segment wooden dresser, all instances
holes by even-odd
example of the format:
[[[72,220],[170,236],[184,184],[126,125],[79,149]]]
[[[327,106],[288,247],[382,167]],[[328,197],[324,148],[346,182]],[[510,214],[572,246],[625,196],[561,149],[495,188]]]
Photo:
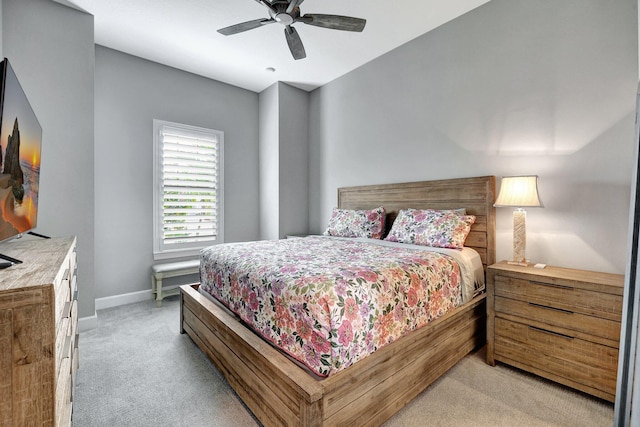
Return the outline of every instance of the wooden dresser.
[[[69,426],[71,422],[73,381],[78,364],[76,253],[76,241],[75,237],[48,239],[25,238],[0,244],[0,253],[24,261],[0,271],[0,426]]]
[[[615,399],[624,280],[624,276],[620,275],[552,267],[541,269],[509,265],[505,261],[490,266],[487,271],[487,363],[493,366],[499,361],[610,401]]]

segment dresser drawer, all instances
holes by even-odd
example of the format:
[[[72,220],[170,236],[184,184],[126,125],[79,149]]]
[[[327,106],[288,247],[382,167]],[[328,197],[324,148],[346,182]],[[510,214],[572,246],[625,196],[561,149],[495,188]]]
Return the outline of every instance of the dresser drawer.
[[[56,353],[56,372],[59,372],[61,368],[62,360],[71,356],[71,348],[73,347],[77,324],[77,301],[67,301],[64,306],[60,319],[56,328],[56,339],[55,343]]]
[[[583,314],[567,309],[560,309],[553,306],[542,305],[534,302],[530,302],[496,296],[495,299],[495,315],[498,317],[504,314],[514,316],[521,317],[526,324],[528,320],[540,322],[570,330],[580,332],[584,335],[599,337],[618,343],[619,339],[621,326],[620,322]]]
[[[556,381],[576,387],[575,383],[586,384],[608,395],[615,396],[618,355],[618,349],[577,338],[573,338],[524,324],[503,319],[495,318],[496,333],[495,344],[495,357],[499,360],[506,359],[507,362],[532,367],[532,371]]]
[[[532,280],[495,275],[495,295],[535,303],[540,305],[592,316],[619,321],[622,311],[622,296],[587,290],[548,281],[543,278]]]
[[[60,367],[63,359],[67,353],[65,351],[65,346],[68,346],[68,340],[69,332],[71,327],[71,323],[69,318],[62,318],[59,323],[56,331],[55,344],[55,365],[56,373],[60,372]]]
[[[70,271],[67,264],[65,262],[65,268],[62,268],[54,284],[55,291],[55,320],[57,324],[63,316],[66,305],[71,299],[71,278]]]
[[[70,348],[69,357],[63,357],[60,371],[57,377],[55,397],[56,419],[56,426],[70,426],[72,409],[71,394],[72,390],[71,371],[71,350]]]
[[[72,410],[71,397],[73,384],[72,380],[73,362],[73,357],[75,350],[74,340],[75,341],[77,310],[77,301],[67,303],[63,316],[60,322],[60,326],[56,340],[57,358],[57,363],[55,393],[56,425],[63,426],[69,426]]]
[[[70,254],[69,258],[70,290],[70,299],[77,299],[77,276],[78,270],[76,246],[74,246],[73,250]]]

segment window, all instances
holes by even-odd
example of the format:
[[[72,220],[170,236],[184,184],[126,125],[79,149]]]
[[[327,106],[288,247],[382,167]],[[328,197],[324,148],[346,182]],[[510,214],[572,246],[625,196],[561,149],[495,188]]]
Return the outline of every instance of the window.
[[[223,193],[222,172],[223,146],[224,132],[155,120],[154,123],[154,259],[197,255],[202,248],[214,244],[223,242]]]

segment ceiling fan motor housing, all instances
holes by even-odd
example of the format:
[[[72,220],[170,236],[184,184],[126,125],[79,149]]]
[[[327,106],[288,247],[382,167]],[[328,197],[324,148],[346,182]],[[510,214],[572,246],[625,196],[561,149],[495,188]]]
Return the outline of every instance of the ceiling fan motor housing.
[[[285,12],[281,13],[279,13],[272,17],[277,21],[275,22],[277,22],[283,25],[288,25],[286,26],[293,24],[294,20],[294,18],[290,15]]]
[[[269,9],[269,13],[274,20],[279,23],[286,26],[291,25],[295,22],[296,17],[298,17],[300,13],[297,6],[290,12],[286,12],[291,4],[287,1],[283,1],[279,0],[277,1],[272,1],[271,3],[273,10]]]

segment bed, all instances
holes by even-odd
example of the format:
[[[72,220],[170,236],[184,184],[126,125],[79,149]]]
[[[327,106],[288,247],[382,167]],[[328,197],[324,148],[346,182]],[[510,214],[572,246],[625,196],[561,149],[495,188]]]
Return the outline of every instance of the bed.
[[[247,406],[263,425],[327,426],[332,425],[379,425],[389,418],[471,351],[485,343],[485,294],[479,295],[426,325],[381,348],[348,367],[323,378],[313,375],[245,326],[236,316],[198,292],[198,285],[181,287],[181,332],[187,333],[199,348],[212,360]],[[464,244],[478,252],[485,268],[495,262],[495,176],[342,188],[338,189],[338,207],[342,209],[372,209],[383,205],[387,214],[386,225],[391,225],[400,209],[457,209],[463,207],[476,219]]]

